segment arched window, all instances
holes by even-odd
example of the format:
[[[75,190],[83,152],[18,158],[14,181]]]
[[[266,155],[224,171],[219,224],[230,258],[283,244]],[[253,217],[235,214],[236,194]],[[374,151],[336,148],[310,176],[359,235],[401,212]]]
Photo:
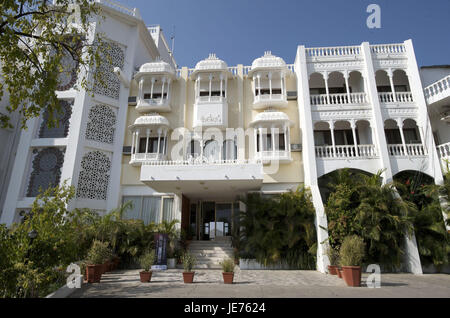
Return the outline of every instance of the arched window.
[[[78,182],[77,193],[78,198],[106,200],[111,166],[111,161],[105,154],[99,151],[93,151],[86,154],[83,158],[81,164],[81,169]]]
[[[71,115],[72,113],[72,101],[60,100],[60,111],[55,112],[54,116],[57,122],[54,127],[48,127],[49,119],[50,115],[47,110],[45,110],[39,132],[39,138],[63,138],[67,137],[69,129]]]

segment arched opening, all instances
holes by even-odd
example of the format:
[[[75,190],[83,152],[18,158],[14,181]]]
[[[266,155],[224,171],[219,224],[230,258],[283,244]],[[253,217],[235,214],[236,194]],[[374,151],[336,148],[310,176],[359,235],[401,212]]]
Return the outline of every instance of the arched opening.
[[[411,92],[408,77],[405,71],[403,70],[395,70],[393,73],[393,80],[395,92]]]
[[[393,156],[420,156],[425,155],[425,150],[422,143],[420,131],[414,119],[407,119],[403,120],[399,119],[396,121],[392,119],[389,119],[384,122],[386,139],[388,146],[389,154]],[[401,127],[398,127],[400,123]]]
[[[392,88],[390,84],[390,80],[388,74],[385,70],[377,70],[375,74],[376,84],[378,93],[391,92],[392,92]]]
[[[326,94],[325,83],[323,75],[320,73],[312,73],[309,77],[309,81],[310,95],[321,95]]]
[[[364,79],[362,76],[361,72],[357,71],[353,71],[349,73],[348,83],[349,85],[349,92],[352,93],[361,93],[365,92],[365,86]]]
[[[381,103],[394,103],[411,102],[413,101],[408,78],[406,72],[403,70],[396,70],[392,72],[390,69],[389,72],[382,70],[378,70],[376,73],[376,81],[379,98]]]

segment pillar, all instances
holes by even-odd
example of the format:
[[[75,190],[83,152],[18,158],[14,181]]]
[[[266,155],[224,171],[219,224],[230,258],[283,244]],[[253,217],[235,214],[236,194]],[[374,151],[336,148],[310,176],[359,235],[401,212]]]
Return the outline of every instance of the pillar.
[[[406,147],[406,144],[403,131],[403,119],[399,118],[396,121],[399,128],[400,133],[403,147],[404,153],[404,155],[408,155],[409,157],[409,154]]]
[[[395,91],[395,87],[393,81],[393,74],[392,69],[388,69],[387,73],[389,78],[391,88],[393,97],[393,101],[396,102],[397,102],[396,94]]]
[[[324,79],[326,92],[327,104],[330,104],[329,88],[328,85],[328,72],[324,72],[323,75],[323,77]]]
[[[334,132],[334,121],[329,121],[330,131],[331,131],[332,145],[333,157],[336,157],[335,139]]]
[[[356,124],[355,120],[351,120],[350,123],[352,131],[354,142],[355,152],[355,156],[358,157],[359,157],[358,148],[356,132]]]

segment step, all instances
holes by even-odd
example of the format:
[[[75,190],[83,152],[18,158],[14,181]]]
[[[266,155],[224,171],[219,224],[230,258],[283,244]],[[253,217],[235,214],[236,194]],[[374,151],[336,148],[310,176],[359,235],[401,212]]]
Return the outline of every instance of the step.
[[[203,252],[191,252],[191,255],[197,257],[205,257],[203,256],[211,257],[215,257],[213,256],[220,257],[227,256],[231,257],[235,255],[234,254],[233,252],[223,252],[209,251],[205,251]]]

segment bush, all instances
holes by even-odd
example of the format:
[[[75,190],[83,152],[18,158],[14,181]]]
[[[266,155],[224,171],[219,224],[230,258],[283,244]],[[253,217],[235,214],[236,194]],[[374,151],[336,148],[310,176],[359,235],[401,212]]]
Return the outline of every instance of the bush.
[[[328,245],[327,250],[327,255],[329,259],[330,263],[330,265],[338,265],[340,261],[339,254],[339,250]]]
[[[91,247],[88,252],[87,257],[87,261],[89,265],[96,265],[105,263],[108,259],[108,255],[110,255],[109,249],[107,243],[104,243],[97,240],[94,240]]]
[[[222,268],[222,271],[226,273],[233,273],[234,271],[235,265],[234,260],[233,260],[229,258],[224,260],[220,263],[220,264]]]
[[[156,258],[155,255],[155,251],[153,250],[149,250],[151,251],[146,251],[139,259],[140,266],[144,269],[143,270],[147,272],[150,271],[151,266],[154,264]]]
[[[355,235],[351,235],[353,236],[346,237],[343,242],[340,249],[340,261],[342,266],[361,266],[363,260],[365,256],[365,244],[362,238]]]
[[[187,272],[192,272],[192,270],[196,263],[196,258],[189,253],[187,252],[186,252],[182,255],[181,259],[183,264],[184,271]]]
[[[315,210],[312,203],[309,191],[305,188],[300,188],[295,192],[286,193],[272,198],[264,197],[257,193],[250,193],[246,199],[247,211],[240,214],[240,225],[242,229],[239,238],[239,242],[234,241],[234,246],[239,248],[238,252],[240,257],[254,258],[260,263],[266,266],[284,263],[295,269],[315,269],[316,263],[316,255],[317,241],[315,227]]]

